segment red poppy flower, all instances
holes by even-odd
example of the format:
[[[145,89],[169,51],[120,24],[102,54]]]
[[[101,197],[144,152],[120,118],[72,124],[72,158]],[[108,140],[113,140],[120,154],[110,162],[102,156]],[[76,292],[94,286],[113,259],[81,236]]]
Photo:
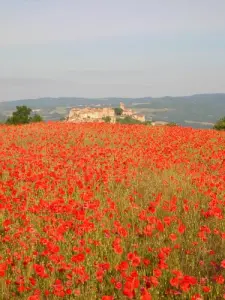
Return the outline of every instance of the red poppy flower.
[[[79,263],[83,262],[85,259],[85,255],[83,253],[79,253],[79,254],[72,256],[72,260],[71,258],[72,262]]]

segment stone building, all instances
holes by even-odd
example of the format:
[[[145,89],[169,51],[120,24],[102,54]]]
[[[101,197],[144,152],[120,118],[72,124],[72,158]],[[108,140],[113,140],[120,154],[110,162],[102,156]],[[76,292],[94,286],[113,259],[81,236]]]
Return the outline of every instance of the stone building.
[[[66,121],[69,122],[75,123],[96,122],[105,122],[104,118],[105,118],[109,117],[111,123],[116,123],[116,117],[115,112],[113,108],[103,107],[105,108],[98,108],[94,107],[94,108],[90,107],[86,107],[84,108],[74,108],[70,110],[69,115]],[[135,113],[132,109],[128,108],[125,107],[124,103],[120,102],[120,107],[123,111],[121,118],[122,117],[123,118],[127,116],[132,117],[132,118],[137,120],[143,122],[145,121],[145,117],[144,115]]]
[[[135,113],[131,110],[133,109],[126,108],[124,103],[120,102],[120,107],[123,111],[122,115],[125,116],[131,116]]]
[[[146,121],[145,116],[146,115],[140,114],[134,114],[132,117],[132,118],[142,122],[145,122]]]
[[[122,116],[129,116],[136,120],[143,122],[145,122],[145,116],[143,114],[139,114],[135,112],[131,109],[130,108],[126,108],[124,103],[120,102],[120,107],[123,111]]]
[[[68,118],[67,117],[67,122],[79,123],[84,122],[104,122],[104,118],[109,117],[110,117],[110,121],[111,123],[115,123],[116,122],[116,118],[115,114],[114,109],[110,108],[96,108],[86,107],[81,109],[79,108],[74,108],[70,110]]]

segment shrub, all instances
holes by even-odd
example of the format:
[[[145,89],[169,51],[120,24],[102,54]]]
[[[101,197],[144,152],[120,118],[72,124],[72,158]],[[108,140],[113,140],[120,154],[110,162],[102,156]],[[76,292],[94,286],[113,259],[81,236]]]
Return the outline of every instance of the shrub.
[[[43,121],[42,117],[38,114],[34,114],[33,118],[32,116],[31,118],[31,122],[42,122]]]
[[[104,120],[106,123],[110,123],[111,121],[111,117],[109,116],[105,116],[107,117],[103,117],[102,120]]]
[[[146,122],[141,123],[145,125],[150,125],[151,127],[152,123],[151,121],[144,121]]]
[[[222,118],[216,122],[213,128],[213,129],[220,130],[225,130],[225,117]]]
[[[138,120],[131,118],[133,117],[127,116],[123,118],[117,118],[117,123],[124,124],[142,124],[142,122]]]
[[[116,122],[122,124],[133,124],[148,125],[152,125],[152,122],[151,121],[147,121],[143,122],[135,119],[130,116],[127,116],[123,118],[117,118]]]

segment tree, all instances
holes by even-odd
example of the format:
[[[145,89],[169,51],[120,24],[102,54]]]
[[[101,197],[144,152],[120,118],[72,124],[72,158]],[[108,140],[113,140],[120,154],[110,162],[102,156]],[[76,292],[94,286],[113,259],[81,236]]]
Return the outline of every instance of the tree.
[[[11,117],[10,117],[6,120],[6,124],[11,124],[15,125],[20,124],[27,124],[33,122],[38,122],[42,121],[42,119],[40,115],[36,114],[33,116],[31,116],[32,109],[26,106],[16,106],[16,111],[14,112],[13,113]]]
[[[116,115],[117,116],[121,116],[123,112],[123,109],[119,107],[115,108],[114,107],[114,111]]]
[[[216,122],[213,128],[213,129],[220,130],[225,130],[225,117],[222,118]]]

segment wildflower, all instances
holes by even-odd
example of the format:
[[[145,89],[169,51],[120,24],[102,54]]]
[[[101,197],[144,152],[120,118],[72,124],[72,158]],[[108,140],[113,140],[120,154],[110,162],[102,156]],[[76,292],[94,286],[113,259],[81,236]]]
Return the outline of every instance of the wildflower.
[[[37,264],[34,264],[33,267],[37,275],[41,277],[42,278],[47,278],[48,276],[49,275],[45,272],[45,268],[41,265]]]
[[[152,300],[152,299],[151,295],[146,288],[142,289],[142,291],[140,300]]]
[[[72,260],[71,258],[72,262],[79,263],[83,262],[85,259],[85,255],[83,253],[79,253],[79,254],[72,256]]]
[[[224,268],[225,268],[225,260],[221,261],[221,267]]]
[[[5,263],[0,263],[0,277],[4,277],[5,275],[5,273],[7,269],[7,264]]]

